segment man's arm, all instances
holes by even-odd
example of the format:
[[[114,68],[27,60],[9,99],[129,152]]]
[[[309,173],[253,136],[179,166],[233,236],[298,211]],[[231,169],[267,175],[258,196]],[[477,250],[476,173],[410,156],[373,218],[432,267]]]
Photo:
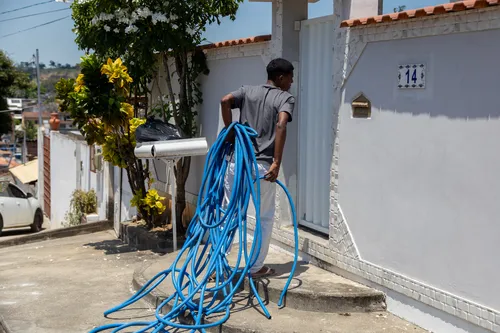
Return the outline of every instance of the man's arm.
[[[275,147],[274,160],[268,172],[265,176],[265,180],[272,182],[276,181],[278,177],[282,160],[282,157],[286,139],[287,125],[288,124],[290,115],[286,112],[280,112],[278,121],[277,126],[275,140]]]
[[[228,127],[232,122],[232,109],[236,108],[241,109],[243,102],[245,94],[245,89],[246,88],[242,87],[235,91],[224,96],[221,100],[221,112],[223,120],[225,127]]]
[[[231,124],[232,120],[232,110],[231,106],[234,102],[234,96],[231,94],[227,94],[222,98],[221,103],[221,112],[223,120],[225,127],[227,127]]]
[[[287,125],[292,119],[293,110],[295,105],[295,100],[293,96],[290,96],[280,107],[278,115],[278,120],[276,128],[274,160],[268,172],[265,176],[265,179],[272,182],[276,181],[278,177],[282,161],[283,152],[285,144],[286,139]]]

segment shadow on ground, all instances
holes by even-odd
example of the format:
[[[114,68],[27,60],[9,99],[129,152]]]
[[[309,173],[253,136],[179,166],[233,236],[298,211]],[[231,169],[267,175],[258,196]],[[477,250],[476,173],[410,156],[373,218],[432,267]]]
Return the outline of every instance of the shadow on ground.
[[[136,247],[132,245],[126,244],[120,239],[113,239],[111,240],[106,240],[98,242],[85,244],[82,246],[87,246],[92,247],[97,250],[104,251],[104,254],[109,255],[123,253],[127,253],[141,251],[150,251],[157,254],[161,256],[165,255],[167,252],[164,250],[157,250],[153,249],[141,250]]]
[[[18,228],[12,229],[2,230],[0,237],[0,240],[7,237],[21,236],[26,235],[33,234],[30,227],[26,227],[28,228]],[[41,232],[42,231],[47,230],[44,228],[42,228]]]
[[[112,240],[105,240],[97,242],[89,243],[83,245],[85,246],[92,247],[97,250],[104,251],[104,255],[112,255],[116,254],[125,253],[137,252],[139,248],[124,243],[119,239],[114,239]]]

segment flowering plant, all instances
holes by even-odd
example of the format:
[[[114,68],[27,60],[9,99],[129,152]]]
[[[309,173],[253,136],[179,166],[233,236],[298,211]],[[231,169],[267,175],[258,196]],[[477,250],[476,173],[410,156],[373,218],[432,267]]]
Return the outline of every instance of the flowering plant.
[[[124,88],[124,94],[128,93],[136,99],[131,103],[136,114],[139,107],[139,97],[143,98],[145,114],[150,111],[166,120],[172,118],[186,135],[195,136],[197,132],[196,117],[196,108],[203,100],[198,78],[202,74],[209,75],[204,52],[196,47],[204,41],[202,36],[207,25],[220,22],[221,18],[228,17],[234,20],[239,4],[244,0],[131,0],[127,1],[107,0],[75,0],[71,5],[77,44],[84,50],[93,50],[99,57],[115,59],[120,58],[127,66],[127,73],[133,81],[128,82],[122,78],[123,72],[118,72],[115,68],[120,68],[121,63],[107,63],[103,73],[118,81],[117,91]],[[185,193],[185,186],[190,170],[190,157],[180,159],[175,168],[177,197],[176,203],[177,223],[182,232],[182,214],[186,206]],[[158,105],[148,106],[151,85],[160,88],[166,86],[169,91],[159,93],[168,97],[168,103],[162,99]],[[109,100],[112,109],[126,114],[132,109],[120,100]],[[160,70],[165,72],[166,85],[159,84]],[[178,85],[172,84],[173,77],[177,77]],[[102,116],[103,123],[108,124],[109,120]],[[131,83],[129,89],[125,88],[127,83]]]
[[[146,183],[151,183],[151,176],[140,160],[135,157],[134,150],[136,143],[135,133],[138,126],[144,124],[147,120],[134,117],[134,108],[128,101],[128,96],[132,79],[128,74],[127,68],[119,58],[115,60],[109,59],[104,63],[95,55],[90,55],[82,58],[80,75],[72,81],[62,79],[56,86],[57,94],[59,103],[66,108],[88,143],[102,146],[104,160],[127,170],[130,186],[134,195],[134,200],[145,200],[149,194],[150,198],[148,202],[137,206],[140,213],[150,227],[156,214],[162,214],[162,207],[158,205],[154,208],[149,206],[153,199],[159,199],[154,194],[145,192]]]

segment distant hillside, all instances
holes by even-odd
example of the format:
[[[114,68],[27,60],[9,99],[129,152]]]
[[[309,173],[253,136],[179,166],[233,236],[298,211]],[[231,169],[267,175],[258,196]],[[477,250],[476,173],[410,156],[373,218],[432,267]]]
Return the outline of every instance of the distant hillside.
[[[51,61],[50,68],[41,62],[40,67],[41,97],[46,110],[52,112],[57,111],[57,106],[55,103],[55,84],[62,78],[76,78],[80,72],[80,68],[78,64],[74,65],[67,64],[63,65]],[[32,63],[23,62],[17,65],[18,69],[24,72],[29,76],[33,83],[34,89],[30,94],[31,99],[36,97],[36,69]]]
[[[48,99],[53,99],[55,95],[55,84],[62,78],[68,79],[69,78],[76,78],[80,72],[79,67],[74,67],[72,68],[50,68],[41,70],[40,74],[41,82],[41,89],[44,93]]]

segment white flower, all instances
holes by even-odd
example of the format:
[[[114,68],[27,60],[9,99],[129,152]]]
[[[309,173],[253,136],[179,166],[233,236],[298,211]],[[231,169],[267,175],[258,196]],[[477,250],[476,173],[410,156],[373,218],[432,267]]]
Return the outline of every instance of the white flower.
[[[151,11],[147,8],[138,8],[136,11],[138,16],[145,18],[146,18],[152,14]]]
[[[130,18],[130,23],[133,24],[139,19],[139,15],[135,12],[133,12]]]
[[[178,25],[174,24],[171,25],[171,26],[174,30],[178,29]]]
[[[152,20],[153,24],[156,24],[158,22],[167,22],[168,20],[166,16],[164,14],[160,13],[154,13],[152,16]]]
[[[174,14],[173,13],[170,17],[170,21],[173,21],[178,19],[178,17]]]
[[[118,9],[115,14],[116,17],[119,18],[123,18],[125,15],[124,11],[123,11],[120,9]]]
[[[100,20],[96,17],[95,17],[91,20],[91,24],[94,25],[96,25],[99,21]]]
[[[154,48],[153,52],[154,54],[158,54],[159,52],[160,51],[156,51]]]
[[[120,32],[118,28],[116,28],[113,30],[115,33],[119,33]]]
[[[139,30],[135,25],[130,25],[126,28],[125,29],[125,33],[127,33],[127,34],[131,32],[133,32],[131,33],[135,32]]]
[[[107,25],[105,25],[104,28],[105,31],[108,32],[112,29]]]
[[[130,65],[134,66],[133,65],[135,64],[134,61],[130,61]]]

